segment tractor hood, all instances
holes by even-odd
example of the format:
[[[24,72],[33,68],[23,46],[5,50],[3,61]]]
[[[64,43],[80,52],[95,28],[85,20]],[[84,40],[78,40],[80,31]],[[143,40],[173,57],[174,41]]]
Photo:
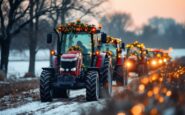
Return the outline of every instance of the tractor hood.
[[[70,52],[69,52],[65,54],[64,53],[61,57],[61,61],[74,61],[78,59],[81,55],[81,53],[76,51],[74,51],[76,52],[72,51]]]

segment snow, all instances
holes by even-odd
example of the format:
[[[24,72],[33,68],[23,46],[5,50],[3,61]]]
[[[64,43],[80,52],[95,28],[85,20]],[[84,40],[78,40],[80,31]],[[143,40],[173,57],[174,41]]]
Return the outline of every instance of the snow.
[[[170,53],[170,57],[171,55],[173,59],[178,58],[184,56],[185,56],[185,49],[173,49]]]
[[[106,105],[106,99],[101,99],[97,101],[89,102],[88,103],[85,99],[85,95],[86,91],[85,89],[82,89],[78,90],[70,90],[70,98],[68,99],[54,99],[53,102],[41,103],[43,102],[38,101],[28,102],[28,103],[21,106],[15,107],[16,108],[11,108],[0,111],[0,115],[4,115],[25,114],[29,114],[46,115],[54,115],[52,114],[61,115],[79,115],[83,113],[84,114],[89,114],[87,113],[94,110],[98,111],[103,109]],[[113,87],[113,96],[114,94],[114,93],[122,91],[126,88],[123,87]],[[128,78],[129,82],[129,83],[133,80],[137,78],[134,75]],[[34,90],[37,91],[38,91],[38,89]]]
[[[9,62],[8,71],[8,76],[15,75],[13,76],[19,77],[23,77],[26,72],[28,72],[28,70],[29,62],[27,61],[11,61]],[[49,65],[49,61],[36,61],[35,66],[35,72],[36,76],[39,76],[42,70],[42,67],[48,67]]]
[[[4,110],[0,111],[0,115],[4,115],[25,114],[29,114],[46,115],[56,114],[69,115],[79,115],[83,112],[87,113],[88,112],[94,107],[97,110],[102,110],[105,104],[105,100],[96,101],[92,102],[87,102],[85,101],[85,97],[80,101],[79,99],[75,100],[75,96],[76,97],[83,95],[84,95],[85,91],[85,89],[81,89],[83,90],[73,90],[70,92],[70,96],[69,100],[58,99],[53,101],[54,102],[41,103],[40,101],[36,101],[29,103],[23,105],[18,107]]]
[[[29,50],[19,51],[15,50],[11,50],[10,53],[9,60],[21,60],[19,61],[25,60],[29,60]],[[38,52],[36,54],[36,60],[48,60],[49,58],[49,50],[45,49],[44,50],[42,49],[43,50],[38,50]]]

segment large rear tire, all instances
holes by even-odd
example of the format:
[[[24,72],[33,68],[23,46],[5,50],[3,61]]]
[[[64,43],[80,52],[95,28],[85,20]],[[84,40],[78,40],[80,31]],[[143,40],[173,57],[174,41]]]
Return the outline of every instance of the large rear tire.
[[[40,77],[40,96],[41,102],[51,102],[52,100],[53,91],[51,85],[51,80],[52,74],[50,72],[43,70]]]
[[[102,77],[104,78],[103,83],[103,87],[101,92],[103,93],[103,95],[102,93],[103,97],[110,97],[112,94],[112,66],[110,58],[106,58],[104,62],[103,72],[102,76],[103,75]]]
[[[99,80],[99,76],[98,72],[94,71],[91,71],[87,73],[86,84],[86,100],[89,101],[95,101],[99,99],[100,95],[100,89]]]

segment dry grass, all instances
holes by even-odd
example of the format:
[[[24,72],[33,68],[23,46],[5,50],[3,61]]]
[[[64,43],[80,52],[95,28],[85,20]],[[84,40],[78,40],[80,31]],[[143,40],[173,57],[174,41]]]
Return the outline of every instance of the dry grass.
[[[16,81],[12,81],[4,82],[0,84],[0,97],[4,97],[3,96],[11,94],[12,95],[25,91],[27,91],[31,89],[35,89],[39,87],[39,80],[37,79],[34,79],[30,80],[26,80]]]

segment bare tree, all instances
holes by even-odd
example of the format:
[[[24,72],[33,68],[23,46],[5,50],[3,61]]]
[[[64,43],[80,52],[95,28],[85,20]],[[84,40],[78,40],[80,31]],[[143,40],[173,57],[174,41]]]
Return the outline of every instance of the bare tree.
[[[7,73],[8,67],[8,61],[10,46],[11,41],[13,37],[14,36],[19,33],[22,29],[24,27],[28,24],[35,18],[53,10],[53,8],[47,7],[49,8],[42,9],[39,13],[35,14],[31,17],[28,14],[30,8],[30,4],[28,0],[1,0],[0,3],[0,28],[1,26],[0,33],[0,38],[1,54],[1,58],[0,69]]]
[[[105,17],[105,16],[102,18],[101,23],[103,24],[103,28],[104,27],[106,32],[111,35],[114,36],[123,38],[123,37],[126,32],[128,28],[132,23],[132,20],[130,15],[126,13],[117,13],[109,17]]]

